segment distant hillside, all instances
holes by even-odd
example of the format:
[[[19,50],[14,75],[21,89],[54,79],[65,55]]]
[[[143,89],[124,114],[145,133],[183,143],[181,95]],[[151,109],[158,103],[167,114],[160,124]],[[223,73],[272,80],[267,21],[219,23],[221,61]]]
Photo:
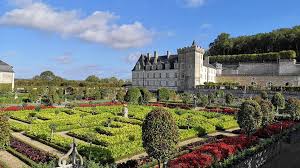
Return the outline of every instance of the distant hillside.
[[[221,33],[210,45],[208,50],[207,55],[229,55],[246,54],[259,53],[278,52],[284,50],[294,50],[297,55],[297,60],[300,61],[300,26],[296,26],[292,28],[284,28],[278,29],[268,33],[260,33],[255,35],[247,36],[242,36],[231,38],[229,34],[225,33]]]

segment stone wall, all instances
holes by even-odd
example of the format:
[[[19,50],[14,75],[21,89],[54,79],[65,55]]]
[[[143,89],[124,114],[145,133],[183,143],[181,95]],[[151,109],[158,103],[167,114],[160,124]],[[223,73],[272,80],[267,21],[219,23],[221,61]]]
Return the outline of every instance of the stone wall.
[[[257,85],[263,86],[269,86],[270,84],[273,86],[286,86],[287,84],[290,86],[300,86],[300,76],[273,76],[261,75],[263,76],[253,75],[237,76],[231,75],[233,76],[227,75],[229,76],[217,76],[217,82],[237,82],[241,85],[245,85],[247,86],[252,85],[252,81],[253,82]]]
[[[300,70],[300,64],[296,64],[296,61],[294,60],[280,60],[279,65],[279,75],[288,75],[299,74]]]
[[[0,84],[10,84],[12,85],[12,89],[14,89],[14,73],[8,72],[0,72]]]
[[[276,63],[240,63],[240,64],[237,70],[239,75],[277,75],[278,73],[278,64]]]

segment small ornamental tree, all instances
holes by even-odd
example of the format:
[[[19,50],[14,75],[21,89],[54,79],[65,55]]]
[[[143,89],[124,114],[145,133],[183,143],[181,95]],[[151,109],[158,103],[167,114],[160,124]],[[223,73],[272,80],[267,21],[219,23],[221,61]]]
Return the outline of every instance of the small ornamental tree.
[[[283,108],[285,104],[285,99],[283,95],[279,92],[277,92],[272,98],[272,103],[276,108],[276,112],[278,113],[279,108]]]
[[[271,102],[266,100],[262,100],[260,104],[261,108],[262,116],[262,126],[266,126],[274,121],[275,116],[275,112],[274,107]]]
[[[208,96],[204,95],[202,97],[201,95],[198,99],[198,105],[202,107],[206,107],[209,103]]]
[[[289,115],[290,113],[291,118],[294,120],[296,120],[300,118],[300,101],[298,99],[294,98],[289,98],[291,99],[288,99],[286,106],[286,111]]]
[[[1,114],[0,117],[0,150],[6,148],[8,145],[9,147],[10,137],[10,131],[9,127],[8,118],[6,115]]]
[[[268,95],[266,91],[262,91],[260,94],[260,96],[263,100],[267,100],[268,99]]]
[[[208,97],[209,105],[214,102],[215,98],[215,94],[211,93],[207,95],[209,96]]]
[[[170,98],[170,93],[169,89],[165,88],[160,88],[158,91],[158,98],[157,96],[158,101],[168,101]]]
[[[159,168],[160,166],[161,161],[165,161],[169,159],[176,150],[176,146],[178,142],[179,138],[179,133],[178,128],[175,121],[170,113],[164,109],[160,108],[152,110],[149,114],[148,112],[147,116],[146,116],[142,126],[142,134],[143,146],[145,150],[149,156],[155,158],[158,162]]]
[[[137,88],[130,88],[127,92],[125,96],[125,101],[130,103],[137,104],[139,100],[140,96],[141,98],[141,93],[139,89]]]
[[[147,104],[151,99],[152,95],[151,94],[147,88],[140,88],[142,102]]]
[[[184,104],[188,104],[192,102],[192,95],[191,95],[187,93],[183,93],[182,95],[181,93],[181,99]]]
[[[233,93],[229,93],[225,95],[225,101],[227,105],[229,105],[233,103],[234,98],[232,94]]]
[[[120,101],[121,102],[125,101],[124,100],[124,98],[126,94],[124,91],[121,90],[117,92],[116,96],[116,100]]]
[[[237,114],[237,120],[239,125],[242,130],[243,131],[249,135],[254,131],[260,127],[262,122],[262,116],[261,109],[260,105],[256,102],[252,100],[246,100],[246,101],[242,103],[240,110]]]

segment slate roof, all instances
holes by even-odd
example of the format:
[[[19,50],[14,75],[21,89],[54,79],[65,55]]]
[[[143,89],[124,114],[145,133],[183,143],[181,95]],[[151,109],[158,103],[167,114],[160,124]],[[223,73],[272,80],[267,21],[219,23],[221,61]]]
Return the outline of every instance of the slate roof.
[[[13,69],[13,67],[6,63],[0,60],[0,72],[14,72]]]

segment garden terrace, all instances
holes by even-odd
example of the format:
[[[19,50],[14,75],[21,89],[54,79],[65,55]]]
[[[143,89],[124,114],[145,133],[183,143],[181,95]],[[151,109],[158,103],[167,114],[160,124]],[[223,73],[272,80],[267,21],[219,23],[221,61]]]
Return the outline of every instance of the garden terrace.
[[[82,141],[77,141],[79,152],[84,156],[103,163],[109,163],[138,154],[145,152],[143,150],[141,137],[142,135],[141,126],[146,115],[155,107],[149,106],[129,105],[129,118],[122,117],[122,106],[116,105],[108,105],[106,106],[76,107],[72,109],[64,108],[43,109],[38,112],[34,110],[25,110],[8,112],[11,119],[9,121],[11,129],[18,132],[21,132],[25,135],[64,152],[68,150],[74,136]],[[190,139],[201,136],[221,130],[239,127],[233,115],[232,116],[218,113],[201,111],[178,109],[173,109],[165,108],[171,113],[180,129],[180,141],[184,141]]]

